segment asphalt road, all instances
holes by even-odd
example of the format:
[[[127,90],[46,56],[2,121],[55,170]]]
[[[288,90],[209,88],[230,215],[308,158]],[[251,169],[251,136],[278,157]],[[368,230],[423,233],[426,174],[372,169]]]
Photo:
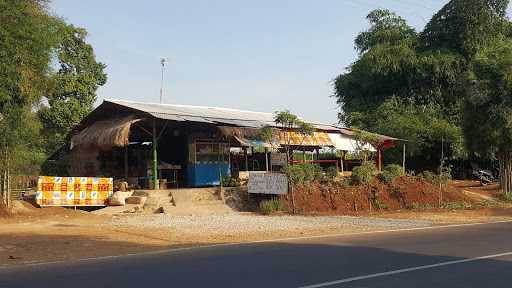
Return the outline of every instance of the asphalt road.
[[[73,287],[135,287],[139,288],[162,287],[341,287],[512,287],[512,222],[501,223],[354,235],[333,237],[288,240],[272,242],[219,246],[172,251],[159,253],[71,262],[0,269],[0,287]]]

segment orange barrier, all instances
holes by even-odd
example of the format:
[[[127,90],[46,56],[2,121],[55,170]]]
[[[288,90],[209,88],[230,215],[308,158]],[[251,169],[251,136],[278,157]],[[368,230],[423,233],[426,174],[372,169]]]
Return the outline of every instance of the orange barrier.
[[[47,206],[105,206],[113,192],[113,178],[75,177],[60,177],[40,176],[38,180],[38,186],[36,196],[36,203],[42,207]]]

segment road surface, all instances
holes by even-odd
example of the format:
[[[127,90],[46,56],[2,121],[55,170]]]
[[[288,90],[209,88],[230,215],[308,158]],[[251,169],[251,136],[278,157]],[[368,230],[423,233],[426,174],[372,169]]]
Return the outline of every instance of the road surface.
[[[512,287],[512,221],[492,224],[464,225],[430,229],[417,229],[379,233],[369,233],[355,235],[293,239],[279,241],[216,246],[119,257],[94,259],[73,262],[6,268],[0,268],[0,287],[73,287],[135,287],[139,288],[160,287],[361,287]]]

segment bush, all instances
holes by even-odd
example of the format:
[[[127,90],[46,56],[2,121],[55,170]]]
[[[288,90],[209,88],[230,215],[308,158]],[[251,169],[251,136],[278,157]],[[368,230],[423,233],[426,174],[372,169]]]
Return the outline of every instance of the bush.
[[[464,202],[448,202],[442,204],[442,208],[446,209],[453,210],[467,209],[472,208],[471,204]]]
[[[331,180],[335,179],[338,175],[338,168],[334,166],[331,166],[326,169],[325,175],[327,179]]]
[[[241,186],[241,182],[239,178],[230,176],[226,176],[222,178],[221,183],[223,187],[237,187]]]
[[[426,181],[432,184],[437,184],[435,185],[443,184],[443,185],[448,183],[452,178],[451,173],[451,168],[449,167],[444,167],[439,175],[435,173],[430,171],[426,171],[422,172],[419,176],[423,178]]]
[[[295,185],[300,184],[306,184],[312,181],[318,181],[322,180],[324,176],[321,169],[319,165],[306,163],[300,163],[302,164],[289,165],[282,169],[287,175],[290,182]]]
[[[273,199],[261,201],[259,205],[259,209],[261,213],[267,215],[280,211],[284,211],[285,209],[283,202],[279,199],[277,198],[273,198]]]
[[[403,175],[403,169],[400,165],[392,164],[391,164],[386,166],[383,170],[378,176],[379,180],[386,183],[391,184],[398,177]]]
[[[351,180],[352,184],[357,185],[365,184],[369,184],[373,178],[377,175],[377,170],[376,166],[372,163],[371,162],[368,162],[364,163],[360,166],[353,168],[352,173]]]
[[[512,202],[512,192],[507,192],[509,193],[504,193],[503,196],[503,200],[507,202]]]
[[[437,178],[439,177],[436,174],[431,171],[430,171],[426,170],[428,171],[423,171],[419,176],[425,180],[426,181],[430,183],[435,184]]]

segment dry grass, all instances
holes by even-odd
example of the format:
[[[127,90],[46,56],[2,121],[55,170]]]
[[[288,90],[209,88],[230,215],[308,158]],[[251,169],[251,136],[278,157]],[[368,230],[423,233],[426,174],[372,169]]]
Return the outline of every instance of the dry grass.
[[[72,146],[95,146],[105,150],[115,146],[122,147],[128,145],[129,139],[130,128],[132,124],[141,120],[142,119],[136,119],[132,116],[128,116],[128,117],[112,119],[112,120],[99,121],[84,129],[78,134],[72,137]]]

